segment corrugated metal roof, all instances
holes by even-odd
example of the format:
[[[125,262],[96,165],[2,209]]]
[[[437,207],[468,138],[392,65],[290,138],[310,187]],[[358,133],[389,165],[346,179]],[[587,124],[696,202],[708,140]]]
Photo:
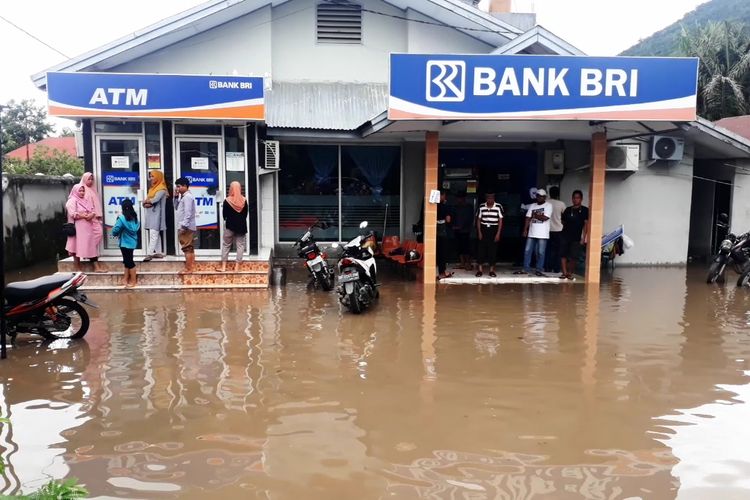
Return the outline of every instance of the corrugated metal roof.
[[[273,128],[297,128],[335,130],[353,130],[380,113],[387,109],[388,88],[387,84],[377,83],[306,82],[283,82],[273,81],[272,89],[266,92],[266,125]]]

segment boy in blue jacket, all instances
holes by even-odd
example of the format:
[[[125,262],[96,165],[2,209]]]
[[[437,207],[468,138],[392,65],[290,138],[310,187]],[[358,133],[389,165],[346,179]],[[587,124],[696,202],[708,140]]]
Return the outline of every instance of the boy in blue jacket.
[[[138,243],[138,232],[140,228],[140,224],[131,200],[126,198],[121,204],[122,213],[118,217],[112,231],[112,235],[119,238],[124,267],[125,267],[123,285],[127,288],[131,288],[137,285],[137,277],[133,255]]]

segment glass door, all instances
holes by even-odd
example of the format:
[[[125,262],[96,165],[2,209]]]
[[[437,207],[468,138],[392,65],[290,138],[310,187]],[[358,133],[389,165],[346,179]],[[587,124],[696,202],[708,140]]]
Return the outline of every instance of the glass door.
[[[96,150],[95,181],[101,194],[104,223],[103,255],[119,255],[119,240],[110,234],[117,218],[121,212],[120,204],[126,198],[130,198],[139,214],[139,221],[141,217],[139,200],[140,200],[147,181],[146,167],[144,159],[144,144],[143,139],[140,135],[128,136],[120,135],[116,136],[96,136]],[[142,253],[144,237],[142,228],[137,247],[136,253]]]
[[[218,138],[190,138],[176,138],[176,177],[187,177],[190,181],[190,191],[194,196],[196,204],[196,219],[197,233],[195,239],[196,254],[211,255],[220,255],[223,227],[221,223],[220,204],[223,200],[223,195],[219,187],[224,185],[224,170],[222,148],[222,141]]]

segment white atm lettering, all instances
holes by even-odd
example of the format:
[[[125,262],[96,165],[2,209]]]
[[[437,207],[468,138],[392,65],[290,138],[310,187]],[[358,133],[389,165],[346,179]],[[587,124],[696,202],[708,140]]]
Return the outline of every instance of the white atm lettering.
[[[130,106],[146,106],[148,99],[148,89],[116,88],[96,88],[88,104],[119,105],[122,97],[124,95],[125,105]]]

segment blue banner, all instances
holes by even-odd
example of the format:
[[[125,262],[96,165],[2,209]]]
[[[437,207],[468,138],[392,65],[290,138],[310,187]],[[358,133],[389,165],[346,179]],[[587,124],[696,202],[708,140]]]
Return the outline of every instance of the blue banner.
[[[265,115],[263,77],[257,77],[98,73],[58,73],[52,72],[47,74],[48,107],[50,115],[73,117],[143,117],[263,120]]]
[[[690,121],[696,118],[698,58],[598,57],[517,55],[488,55],[392,54],[390,72],[389,120],[477,119],[484,120],[515,119],[584,120],[645,120]]]
[[[139,172],[114,172],[110,171],[108,172],[104,172],[102,177],[104,186],[139,186]]]
[[[194,173],[186,174],[183,176],[190,181],[190,187],[218,187],[218,178],[216,173],[208,172],[210,173],[202,173],[198,174]]]

